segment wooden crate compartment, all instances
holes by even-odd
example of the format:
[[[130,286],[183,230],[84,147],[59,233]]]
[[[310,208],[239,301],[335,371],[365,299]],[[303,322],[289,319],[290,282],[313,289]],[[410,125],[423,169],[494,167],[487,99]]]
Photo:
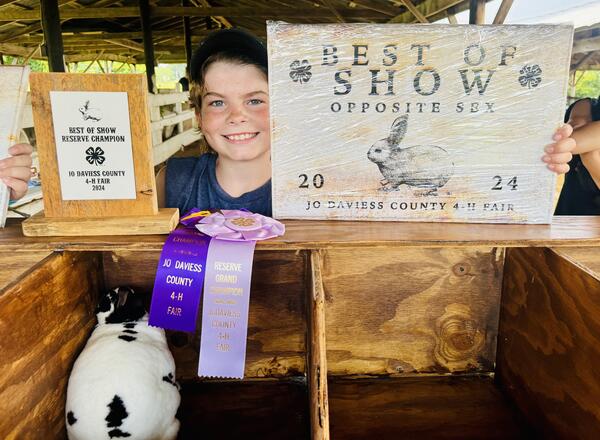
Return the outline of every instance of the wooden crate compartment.
[[[253,266],[245,377],[250,378],[299,376],[305,374],[306,364],[306,320],[307,256],[305,252],[285,251],[256,252]],[[104,253],[104,270],[105,282],[107,286],[129,285],[143,292],[151,292],[160,254],[158,251],[116,251]],[[197,375],[201,320],[198,318],[196,334],[180,332],[168,332],[168,341],[176,362],[178,377],[182,380],[196,380]]]
[[[401,438],[416,439],[519,439],[532,438],[529,429],[515,409],[488,376],[436,376],[424,377],[349,379],[334,377],[329,380],[331,438],[338,440],[355,440],[371,438],[381,440],[392,440]]]
[[[64,413],[67,380],[75,358],[83,347],[96,322],[94,311],[100,292],[118,285],[131,285],[143,292],[151,292],[159,255],[158,251],[140,252],[71,252],[39,253],[18,260],[31,263],[30,269],[7,285],[0,293],[0,327],[4,335],[12,334],[13,338],[2,338],[0,364],[4,373],[0,383],[0,397],[4,399],[0,411],[0,438],[65,438]],[[179,438],[198,438],[198,429],[208,433],[210,438],[239,438],[246,432],[262,438],[282,438],[282,433],[292,430],[285,438],[306,439],[310,428],[308,393],[305,375],[306,367],[306,327],[307,253],[293,251],[257,252],[254,264],[245,377],[243,381],[200,380],[197,376],[199,335],[180,332],[167,332],[167,338],[177,366],[177,378],[182,387],[182,400],[178,414],[183,425]],[[235,414],[235,424],[228,417]]]
[[[310,439],[310,423],[307,386],[305,380],[245,380],[241,381],[189,383],[182,389],[182,403],[178,416],[182,426],[179,436],[179,440],[216,439],[228,439],[303,440]]]
[[[600,249],[594,253],[573,250],[524,248],[509,250],[507,254],[500,329],[497,373],[498,381],[526,417],[545,437],[595,439],[600,438],[600,371],[598,367],[600,359],[600,271]],[[588,256],[577,264],[573,263],[572,256],[580,254]]]
[[[258,244],[255,256],[249,321],[247,361],[244,381],[199,380],[196,375],[199,344],[198,334],[167,333],[183,389],[179,417],[182,422],[180,438],[284,438],[297,439],[426,438],[597,438],[600,434],[600,378],[596,366],[600,360],[600,219],[583,218],[544,227],[485,225],[386,224],[318,222],[289,222],[286,237]],[[0,271],[0,353],[0,438],[63,438],[66,382],[73,362],[95,324],[94,308],[100,291],[125,284],[150,293],[164,236],[128,237],[24,238],[10,225],[0,236],[0,258],[8,263]]]
[[[417,373],[467,373],[493,371],[494,367],[504,252],[503,248],[418,248],[389,249],[384,252],[377,248],[357,249],[333,249],[325,252],[323,259],[328,372],[332,375],[355,375],[359,374],[398,375]]]

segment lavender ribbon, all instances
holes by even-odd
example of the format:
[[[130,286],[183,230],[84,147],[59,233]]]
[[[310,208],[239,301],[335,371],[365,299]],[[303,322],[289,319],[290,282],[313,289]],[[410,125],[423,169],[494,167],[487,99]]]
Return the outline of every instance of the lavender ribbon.
[[[203,305],[202,331],[198,375],[210,377],[243,378],[245,364],[250,288],[254,248],[257,241],[282,235],[285,230],[284,225],[273,219],[244,210],[225,210],[214,213],[194,209],[183,216],[180,221],[185,227],[173,231],[166,240],[159,260],[150,309],[149,324],[167,329],[194,332],[196,328],[196,317],[202,291],[206,292]]]
[[[230,210],[224,210],[201,219],[195,227],[203,233],[213,237],[208,251],[205,282],[200,353],[198,375],[208,377],[234,378],[243,379],[245,365],[250,287],[254,249],[257,240],[262,240],[282,235],[285,229],[283,224],[273,219],[246,211]]]
[[[221,240],[238,241],[259,241],[283,235],[286,229],[283,224],[269,217],[244,211],[234,210],[223,210],[219,213],[215,213],[207,217],[202,218],[196,225],[197,229],[205,234]]]
[[[245,365],[251,274],[255,241],[235,242],[216,239],[211,242],[208,254],[202,317],[202,327],[198,375],[206,377],[243,378]]]

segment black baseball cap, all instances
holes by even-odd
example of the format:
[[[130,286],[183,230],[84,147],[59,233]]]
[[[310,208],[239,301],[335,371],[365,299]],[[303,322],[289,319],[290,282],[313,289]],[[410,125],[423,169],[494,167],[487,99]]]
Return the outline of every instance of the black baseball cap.
[[[189,76],[192,81],[197,82],[200,80],[200,70],[204,63],[209,57],[218,53],[238,54],[244,56],[258,65],[267,69],[268,65],[268,60],[266,47],[259,39],[248,32],[237,28],[231,28],[213,32],[204,39],[196,49],[191,59]]]

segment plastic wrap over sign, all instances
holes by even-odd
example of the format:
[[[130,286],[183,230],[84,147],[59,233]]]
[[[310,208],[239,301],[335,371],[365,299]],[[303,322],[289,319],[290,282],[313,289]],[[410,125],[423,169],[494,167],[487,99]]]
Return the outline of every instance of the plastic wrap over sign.
[[[450,25],[383,25],[371,24],[297,25],[277,22],[268,24],[269,73],[272,131],[273,211],[275,218],[523,223],[550,223],[556,178],[540,159],[556,128],[561,125],[565,107],[573,29],[569,25],[493,26]]]

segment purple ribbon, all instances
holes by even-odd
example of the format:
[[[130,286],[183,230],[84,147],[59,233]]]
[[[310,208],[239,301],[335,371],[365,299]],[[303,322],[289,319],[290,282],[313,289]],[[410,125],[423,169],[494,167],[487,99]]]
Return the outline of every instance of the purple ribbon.
[[[204,282],[206,258],[211,238],[190,228],[180,228],[172,232],[165,242],[159,261],[152,296],[149,318],[150,325],[168,329],[190,332],[194,332],[196,328],[196,319]]]
[[[185,227],[173,231],[166,240],[160,257],[153,292],[149,320],[150,325],[175,330],[194,332],[196,328],[196,319],[199,302],[204,287],[204,296],[200,354],[198,376],[230,378],[243,378],[245,364],[250,288],[254,248],[257,240],[262,240],[282,235],[285,230],[284,225],[273,219],[244,210],[224,210],[214,213],[195,209],[183,215],[181,222]]]

